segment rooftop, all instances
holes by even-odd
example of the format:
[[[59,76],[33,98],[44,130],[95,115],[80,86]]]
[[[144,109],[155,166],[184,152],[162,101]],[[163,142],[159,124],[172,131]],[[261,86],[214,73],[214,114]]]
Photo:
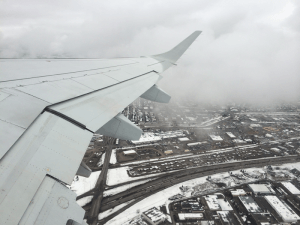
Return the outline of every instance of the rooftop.
[[[270,187],[269,187],[265,184],[250,184],[248,185],[255,194],[259,193],[264,194],[266,194],[273,193]]]
[[[292,183],[288,182],[281,182],[282,185],[292,194],[296,195],[300,195],[300,190],[293,185]]]
[[[265,198],[267,201],[272,207],[280,216],[283,220],[285,222],[295,222],[298,220],[300,220],[300,217],[289,207],[280,200],[275,196],[265,196]]]
[[[213,141],[222,141],[223,139],[219,136],[213,135],[209,135]]]
[[[254,213],[258,213],[263,212],[263,211],[254,200],[251,196],[239,196],[239,198],[244,206],[247,210],[249,212]]]

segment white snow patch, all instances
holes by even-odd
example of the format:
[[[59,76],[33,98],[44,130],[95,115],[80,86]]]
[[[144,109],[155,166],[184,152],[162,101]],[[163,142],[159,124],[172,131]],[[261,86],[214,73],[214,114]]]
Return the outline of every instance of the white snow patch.
[[[99,160],[99,162],[97,164],[98,167],[102,166],[104,163],[105,158],[105,154],[104,152]]]
[[[79,180],[77,181],[74,179],[70,187],[70,189],[76,193],[77,195],[77,196],[82,194],[94,188],[98,178],[101,172],[102,171],[98,171],[96,172],[92,172],[89,178],[81,177],[83,176],[78,176]]]
[[[113,149],[112,152],[110,160],[110,164],[116,164],[117,162],[116,153],[116,149]]]
[[[114,213],[120,209],[124,207],[134,201],[135,200],[130,200],[132,201],[129,201],[125,203],[119,205],[112,209],[107,210],[99,214],[98,215],[98,220],[100,220],[107,217],[108,216]]]
[[[78,200],[77,201],[78,205],[82,207],[83,206],[90,202],[91,202],[91,201],[93,197],[94,196],[89,196],[82,198]]]

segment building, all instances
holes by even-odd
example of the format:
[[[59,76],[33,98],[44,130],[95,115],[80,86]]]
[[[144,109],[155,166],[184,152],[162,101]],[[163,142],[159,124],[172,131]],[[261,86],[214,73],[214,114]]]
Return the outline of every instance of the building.
[[[216,211],[221,210],[221,208],[217,199],[217,195],[207,195],[205,196],[204,197],[204,198],[206,202],[207,205],[211,211]]]
[[[282,185],[290,194],[295,195],[300,195],[300,190],[293,185],[292,183],[288,182],[281,182]]]
[[[206,141],[202,142],[198,142],[192,143],[188,143],[187,146],[190,147],[196,146],[207,143]]]
[[[273,151],[275,152],[279,152],[277,153],[281,152],[281,150],[275,147],[273,148],[269,149]]]
[[[246,143],[246,141],[239,139],[235,139],[232,141],[238,144],[242,144]]]
[[[148,222],[153,225],[157,225],[165,221],[166,219],[165,213],[164,215],[160,210],[159,210],[155,207],[152,208],[142,213],[142,217]]]
[[[127,151],[123,151],[123,155],[125,156],[136,155],[137,154],[135,150],[125,150]]]
[[[227,135],[231,138],[235,138],[237,137],[230,132],[226,132]]]
[[[249,213],[262,213],[263,211],[254,200],[251,196],[239,196],[239,198],[241,202],[246,209]]]
[[[232,211],[233,209],[229,203],[226,199],[217,199],[219,205],[223,211]]]
[[[161,137],[156,135],[152,132],[144,132],[141,136],[139,140],[134,141],[130,141],[134,144],[142,144],[154,142],[161,141],[162,139]]]
[[[266,196],[264,197],[266,200],[277,213],[282,219],[285,222],[295,222],[298,220],[300,220],[300,217],[289,207],[285,204],[279,199],[278,200],[277,196]]]
[[[215,141],[223,141],[223,139],[219,136],[213,135],[209,135],[212,140]]]
[[[181,142],[189,141],[189,138],[185,137],[181,137],[183,138],[179,138],[177,139]]]
[[[207,205],[211,211],[224,210],[229,211],[233,210],[231,206],[227,200],[225,200],[224,196],[221,194],[217,194],[219,195],[208,195],[204,196],[204,198],[206,202]]]
[[[270,187],[265,184],[250,184],[248,185],[250,189],[251,189],[254,194],[272,194],[276,192]]]
[[[172,154],[173,154],[173,151],[171,150],[167,150],[163,152],[167,155]]]
[[[246,192],[242,189],[237,189],[233,191],[231,191],[231,193],[233,197],[242,196],[246,195]]]
[[[217,211],[217,215],[218,214],[222,225],[228,225],[239,224],[235,217],[233,213],[229,211]]]
[[[263,127],[259,124],[250,124],[250,128],[260,128]]]
[[[179,220],[194,220],[201,219],[203,218],[203,214],[201,213],[178,213]]]

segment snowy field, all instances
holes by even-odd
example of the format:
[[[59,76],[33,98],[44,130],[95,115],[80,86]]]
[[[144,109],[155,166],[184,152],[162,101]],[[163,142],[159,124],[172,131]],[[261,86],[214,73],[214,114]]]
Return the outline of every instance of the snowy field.
[[[74,179],[70,187],[70,189],[76,193],[77,195],[78,196],[90,190],[95,187],[95,185],[99,176],[101,172],[102,171],[98,171],[96,172],[92,172],[89,178],[81,177],[83,176],[78,176],[79,180],[77,182],[74,177]]]
[[[125,203],[121,204],[118,206],[112,209],[107,210],[103,212],[98,215],[98,219],[100,220],[112,214],[122,208],[134,201],[135,200],[130,200],[132,201],[129,201]],[[118,222],[117,224],[119,224]]]
[[[91,202],[91,201],[93,197],[94,196],[89,196],[82,198],[76,201],[77,202],[79,206],[83,207],[84,206],[90,202]]]
[[[118,149],[113,149],[112,152],[110,160],[110,164],[115,164],[117,163],[116,154],[116,150]],[[98,167],[102,166],[104,164],[105,156],[107,154],[103,153],[101,156],[101,158],[100,158],[98,163],[97,164]]]
[[[71,190],[75,192],[77,196],[78,196],[94,188],[101,171],[96,171],[98,172],[92,172],[92,173],[89,178],[81,177],[83,176],[78,176],[79,180],[77,181],[76,181],[75,177],[70,187]],[[92,196],[88,196],[78,200],[77,203],[81,206],[83,206],[90,202],[92,200]]]
[[[117,162],[116,153],[116,149],[113,149],[112,152],[110,160],[110,164],[116,164]]]

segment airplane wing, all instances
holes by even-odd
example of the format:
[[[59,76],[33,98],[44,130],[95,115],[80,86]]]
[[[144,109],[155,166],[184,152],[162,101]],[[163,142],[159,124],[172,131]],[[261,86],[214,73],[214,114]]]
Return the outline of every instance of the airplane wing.
[[[202,32],[196,31],[167,53],[147,57],[104,60],[92,59],[0,59],[0,201],[0,225],[7,225],[48,225],[83,224],[84,211],[76,202],[76,194],[64,185],[70,184],[76,174],[88,177],[91,172],[89,168],[81,162],[85,152],[94,133],[99,133],[109,136],[129,140],[139,139],[142,131],[119,113],[136,98],[141,97],[154,101],[166,103],[170,100],[170,96],[157,87],[156,83],[161,77],[161,73],[174,64],[198,36]]]

